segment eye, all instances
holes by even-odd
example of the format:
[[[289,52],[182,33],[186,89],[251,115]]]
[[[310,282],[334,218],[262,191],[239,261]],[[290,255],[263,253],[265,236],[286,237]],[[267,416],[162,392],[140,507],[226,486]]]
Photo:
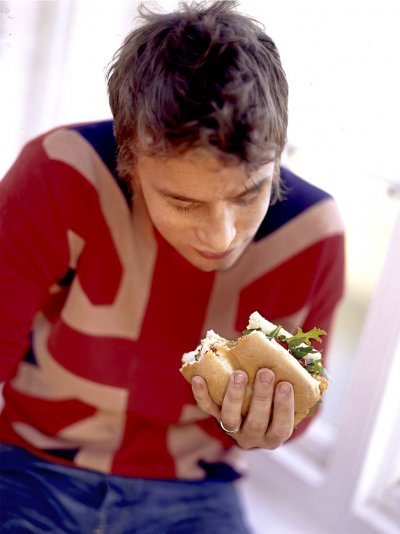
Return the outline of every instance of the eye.
[[[247,206],[252,204],[258,201],[267,190],[267,186],[270,190],[270,186],[271,180],[265,179],[251,187],[248,191],[243,193],[241,196],[237,197],[235,201],[237,205],[242,206]]]
[[[258,196],[258,192],[256,193],[252,193],[240,198],[236,199],[236,204],[238,204],[240,206],[246,206],[251,204],[257,200]]]
[[[192,206],[182,206],[174,205],[175,208],[179,211],[184,212],[188,212],[192,210]]]
[[[181,212],[189,212],[193,210],[197,207],[197,204],[192,202],[188,202],[176,200],[173,204],[172,204],[175,209]]]

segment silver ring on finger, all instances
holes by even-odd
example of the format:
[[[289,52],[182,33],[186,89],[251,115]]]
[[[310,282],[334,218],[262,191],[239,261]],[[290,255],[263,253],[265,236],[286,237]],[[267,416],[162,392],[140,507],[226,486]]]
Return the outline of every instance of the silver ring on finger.
[[[235,434],[239,432],[241,426],[241,422],[239,425],[236,429],[230,430],[225,427],[221,419],[219,422],[220,426],[225,433],[230,434]]]

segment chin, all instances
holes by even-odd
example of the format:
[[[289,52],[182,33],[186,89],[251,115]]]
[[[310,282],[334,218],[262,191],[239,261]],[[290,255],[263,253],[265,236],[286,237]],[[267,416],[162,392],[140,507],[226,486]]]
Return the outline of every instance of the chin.
[[[204,272],[212,272],[218,270],[219,270],[218,262],[214,260],[212,261],[213,260],[202,259],[185,256],[185,258],[191,265],[200,270]]]
[[[234,265],[239,258],[241,254],[235,254],[234,256],[221,259],[217,260],[198,257],[194,258],[193,256],[190,257],[186,256],[187,261],[188,261],[195,267],[204,272],[222,271],[228,269]]]

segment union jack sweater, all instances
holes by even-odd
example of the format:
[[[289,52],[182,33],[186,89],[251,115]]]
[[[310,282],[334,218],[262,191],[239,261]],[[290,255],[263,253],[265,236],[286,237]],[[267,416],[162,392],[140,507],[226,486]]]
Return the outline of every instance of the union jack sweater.
[[[182,353],[192,350],[210,327],[225,337],[235,337],[246,327],[249,314],[255,310],[290,331],[299,326],[308,329],[317,326],[330,331],[334,312],[343,292],[344,264],[344,236],[341,218],[331,196],[282,167],[281,176],[286,192],[285,199],[270,207],[252,243],[233,267],[222,272],[202,272],[187,262],[156,232],[143,210],[136,209],[116,172],[116,147],[111,120],[55,129],[28,143],[0,185],[1,265],[0,333],[1,367],[0,380],[4,383],[0,438],[49,460],[96,471],[134,477],[195,480],[207,477],[227,479],[240,475],[242,466],[240,451],[213,419],[197,409],[190,386],[179,372]]]

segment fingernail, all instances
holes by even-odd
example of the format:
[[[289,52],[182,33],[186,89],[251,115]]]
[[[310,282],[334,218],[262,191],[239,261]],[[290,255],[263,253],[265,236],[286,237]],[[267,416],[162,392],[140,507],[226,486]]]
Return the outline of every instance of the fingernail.
[[[245,381],[245,376],[243,373],[239,372],[234,374],[234,384],[239,385],[239,384],[243,384]]]
[[[279,385],[279,393],[284,394],[282,395],[287,395],[291,392],[292,386],[288,383],[284,382],[280,384]]]
[[[202,387],[202,382],[200,378],[196,376],[192,378],[192,387],[196,388],[197,389],[201,389]]]
[[[262,371],[260,374],[260,381],[263,383],[272,383],[274,376],[272,372],[268,371]]]

